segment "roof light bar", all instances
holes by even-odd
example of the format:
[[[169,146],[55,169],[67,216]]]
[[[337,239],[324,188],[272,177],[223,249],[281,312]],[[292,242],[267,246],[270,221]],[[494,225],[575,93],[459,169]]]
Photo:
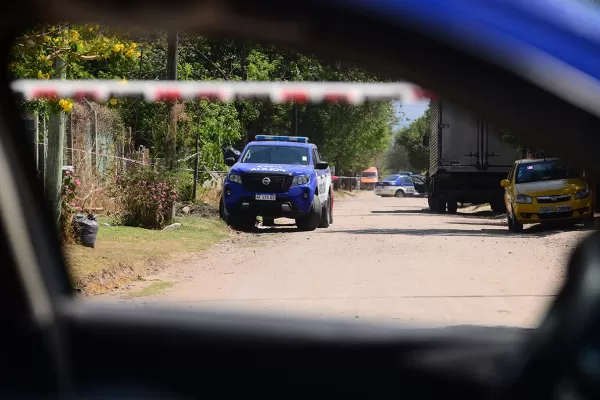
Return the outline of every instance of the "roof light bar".
[[[308,141],[308,137],[288,136],[263,135],[256,135],[255,140],[258,141],[277,141],[290,142],[307,143]]]

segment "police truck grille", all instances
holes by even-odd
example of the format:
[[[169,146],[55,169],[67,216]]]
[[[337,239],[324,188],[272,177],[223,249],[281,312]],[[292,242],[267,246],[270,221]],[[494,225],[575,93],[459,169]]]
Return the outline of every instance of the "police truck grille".
[[[293,177],[288,175],[280,174],[247,173],[242,175],[242,183],[245,190],[251,192],[274,193],[283,193],[288,191],[291,185]],[[265,178],[269,178],[269,184],[265,185],[263,182]]]

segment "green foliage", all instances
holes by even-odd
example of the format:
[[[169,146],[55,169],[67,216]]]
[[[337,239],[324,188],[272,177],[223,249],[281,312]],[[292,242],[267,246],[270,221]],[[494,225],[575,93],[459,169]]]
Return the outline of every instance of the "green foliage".
[[[430,111],[428,108],[422,117],[415,120],[408,126],[399,130],[395,135],[393,149],[390,153],[388,159],[388,163],[400,169],[401,165],[405,163],[407,158],[408,163],[413,170],[420,171],[427,169],[429,166],[428,148],[423,145],[423,139],[426,135],[430,135]]]
[[[72,219],[76,212],[80,210],[77,203],[77,193],[81,182],[75,173],[68,170],[63,173],[63,184],[61,192],[61,207],[60,230],[60,239],[64,242],[71,242],[75,239],[72,223]]]
[[[196,138],[199,142],[201,181],[209,177],[203,170],[224,170],[222,148],[229,145],[239,148],[259,133],[292,134],[293,104],[277,104],[263,100],[238,100],[228,103],[195,100],[174,106],[166,103],[146,103],[137,99],[110,99],[107,104],[116,110],[123,120],[123,125],[132,127],[136,140],[151,148],[151,157],[187,171],[182,179],[189,183],[178,187],[186,198],[192,181],[189,169],[193,168]],[[58,57],[65,61],[66,79],[83,78],[87,79],[166,80],[167,33],[136,30],[123,34],[106,27],[62,23],[54,26],[42,25],[22,36],[13,47],[11,69],[15,77],[46,79],[60,75],[53,61]],[[231,40],[216,40],[182,33],[179,38],[178,59],[178,80],[316,81],[375,82],[383,79],[354,66],[337,63],[327,64],[316,58],[271,46]],[[319,145],[322,155],[337,167],[337,173],[353,173],[374,165],[375,161],[389,145],[394,112],[390,102],[373,102],[357,107],[339,104],[296,104],[299,133]],[[62,103],[39,102],[29,103],[28,108],[44,113],[60,111],[69,112],[73,105],[70,99],[61,99]]]
[[[122,225],[157,229],[170,222],[173,205],[178,198],[176,187],[177,183],[173,176],[162,175],[157,171],[147,167],[138,167],[117,176],[115,187],[112,194],[119,202],[122,208],[120,217]]]

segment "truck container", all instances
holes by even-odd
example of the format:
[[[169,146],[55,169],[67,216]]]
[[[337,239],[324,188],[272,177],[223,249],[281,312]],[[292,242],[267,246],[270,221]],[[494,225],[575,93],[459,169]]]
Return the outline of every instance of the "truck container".
[[[433,211],[442,213],[446,211],[452,213],[456,212],[459,203],[481,204],[489,203],[493,211],[500,213],[506,212],[503,198],[504,190],[499,183],[505,179],[515,160],[523,157],[520,151],[514,146],[503,141],[497,128],[479,116],[442,99],[437,99],[430,102],[430,135],[424,139],[429,148],[429,158],[430,162],[427,180],[429,208]]]

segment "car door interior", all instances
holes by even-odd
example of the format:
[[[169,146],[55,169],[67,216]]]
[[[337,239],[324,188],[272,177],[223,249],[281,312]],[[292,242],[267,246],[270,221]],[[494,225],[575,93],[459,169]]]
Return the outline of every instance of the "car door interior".
[[[429,328],[389,326],[372,323],[306,319],[205,310],[180,310],[88,304],[72,294],[48,209],[34,174],[32,159],[20,137],[19,114],[5,74],[2,78],[4,94],[0,99],[2,195],[0,244],[2,251],[0,290],[2,299],[3,347],[0,395],[55,394],[80,396],[143,397],[189,398],[257,395],[263,397],[375,397],[435,398],[457,396],[464,399],[503,396],[510,398],[544,398],[575,370],[580,341],[590,338],[591,318],[598,315],[600,289],[593,285],[600,273],[597,234],[581,245],[572,261],[565,285],[538,330],[497,327],[451,327]],[[463,48],[451,45],[431,31],[408,24],[407,19],[384,19],[341,2],[295,1],[217,2],[182,0],[176,2],[128,0],[99,2],[66,0],[62,2],[21,1],[22,12],[2,14],[3,60],[6,64],[13,33],[39,21],[69,20],[74,22],[90,20],[124,26],[137,25],[175,27],[212,35],[226,35],[286,45],[333,60],[353,62],[394,79],[406,78],[460,103],[549,148],[561,148],[564,159],[596,168],[593,151],[600,147],[600,135],[587,135],[600,130],[598,117]],[[563,140],[567,130],[571,140]]]

